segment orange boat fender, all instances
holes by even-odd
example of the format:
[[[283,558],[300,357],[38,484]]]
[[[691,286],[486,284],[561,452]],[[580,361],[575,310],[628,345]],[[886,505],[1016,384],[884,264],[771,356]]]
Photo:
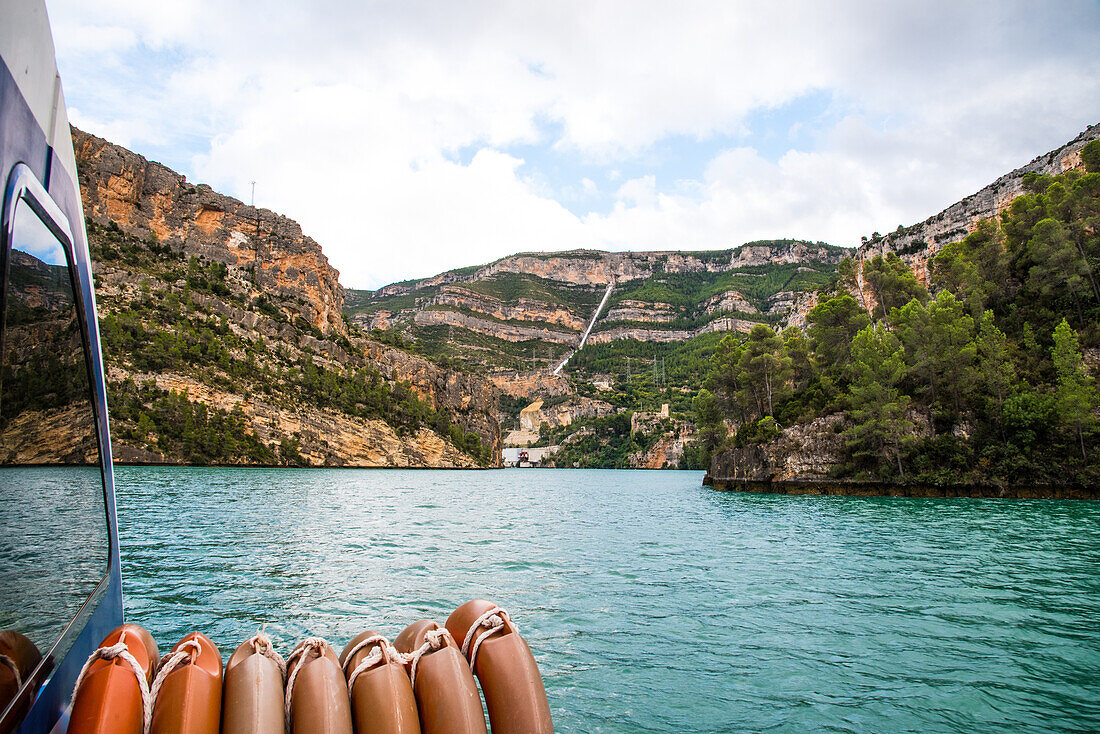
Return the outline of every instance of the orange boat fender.
[[[356,734],[420,734],[419,717],[411,683],[404,666],[404,658],[385,637],[373,631],[366,631],[352,639],[341,653],[340,659],[347,680],[354,726]]]
[[[159,661],[159,655],[156,644],[149,633],[140,626],[128,623],[117,628],[105,637],[100,646],[87,660],[77,678],[74,689],[68,729],[69,734],[141,734],[148,731],[153,710],[150,683]]]
[[[394,641],[394,646],[408,657],[409,674],[418,707],[421,729],[424,734],[488,734],[477,687],[469,667],[453,637],[445,628],[430,620],[421,620],[407,627]]]
[[[259,633],[239,646],[226,663],[224,676],[222,714],[222,734],[285,734],[284,691],[286,665],[282,658],[274,649],[267,634]]]
[[[45,666],[36,673],[42,658],[41,653],[30,639],[21,633],[13,630],[0,631],[0,706],[8,706],[7,715],[0,719],[0,732],[12,732],[25,715],[34,699],[41,681],[50,672]],[[20,700],[12,701],[18,694]]]
[[[336,653],[325,640],[315,637],[310,637],[300,643],[287,658],[287,682],[285,696],[285,714],[289,732],[316,734],[352,734],[353,730],[348,688]]]
[[[462,640],[461,651],[481,684],[493,734],[553,734],[551,714],[541,675],[533,655],[507,612],[491,602],[479,599],[470,601],[456,609],[447,620],[447,628],[455,640]]]
[[[222,660],[219,650],[209,638],[198,632],[192,632],[183,638],[165,657],[151,687],[153,710],[150,728],[151,734],[218,734],[220,729],[222,686]]]

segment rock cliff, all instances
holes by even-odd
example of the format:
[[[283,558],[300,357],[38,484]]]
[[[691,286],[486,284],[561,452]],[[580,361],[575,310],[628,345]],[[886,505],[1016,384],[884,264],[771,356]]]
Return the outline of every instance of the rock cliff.
[[[502,274],[525,275],[578,286],[605,286],[609,283],[645,279],[659,273],[720,273],[740,268],[815,262],[835,264],[845,255],[843,248],[791,239],[756,243],[749,243],[733,249],[695,252],[675,251],[628,252],[608,252],[593,250],[577,250],[558,253],[522,253],[504,258],[479,268],[466,268],[425,279],[389,285],[379,290],[377,295],[384,297],[407,294],[433,286],[486,280]]]
[[[982,220],[996,216],[1006,209],[1014,199],[1024,193],[1023,179],[1026,174],[1057,175],[1072,169],[1082,169],[1080,150],[1092,140],[1100,139],[1100,122],[1089,127],[1068,143],[1034,159],[1027,164],[1001,176],[982,189],[921,222],[885,235],[874,234],[863,242],[857,251],[857,259],[864,260],[893,251],[907,262],[921,280],[928,282],[928,262],[944,245],[961,240]]]
[[[520,253],[480,267],[465,268],[429,278],[389,285],[376,292],[355,292],[348,316],[362,328],[395,331],[419,344],[428,353],[460,359],[476,369],[528,371],[536,365],[554,369],[564,356],[579,345],[587,328],[593,326],[588,344],[601,345],[624,341],[674,344],[713,332],[748,332],[754,323],[779,323],[804,293],[813,291],[832,277],[837,263],[849,250],[791,239],[749,243],[734,249],[705,252],[608,252],[579,250],[556,253]]]
[[[786,429],[773,442],[725,449],[713,457],[709,475],[717,481],[740,480],[774,481],[794,479],[826,479],[832,467],[843,458],[843,442],[840,431],[844,428],[842,415],[837,414],[822,417],[805,424],[797,424]]]
[[[500,464],[500,432],[497,417],[498,388],[484,378],[439,366],[427,359],[350,333],[343,317],[344,291],[320,246],[289,218],[242,204],[121,147],[74,129],[73,134],[95,276],[112,412],[114,456],[123,461],[186,463],[266,463],[338,466],[465,467]]]
[[[159,243],[187,257],[193,256],[239,268],[243,277],[249,279],[258,291],[273,293],[291,300],[287,306],[323,333],[347,334],[342,316],[344,292],[335,269],[331,267],[319,244],[304,234],[296,222],[268,210],[251,207],[231,197],[214,192],[208,185],[189,185],[185,177],[124,148],[73,128],[73,138],[85,215],[90,220],[104,226],[113,221],[126,232],[144,240],[152,234]]]

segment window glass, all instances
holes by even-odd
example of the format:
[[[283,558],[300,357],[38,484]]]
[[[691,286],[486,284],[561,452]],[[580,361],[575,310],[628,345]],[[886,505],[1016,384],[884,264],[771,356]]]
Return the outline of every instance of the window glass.
[[[102,478],[84,338],[80,326],[66,249],[25,199],[18,200],[11,223],[11,247],[7,254],[0,353],[0,528],[0,643],[0,711],[9,706],[23,683],[27,683],[15,709],[28,707],[36,689],[67,651],[73,636],[62,634],[106,574],[109,546]],[[6,719],[21,718],[15,710]]]

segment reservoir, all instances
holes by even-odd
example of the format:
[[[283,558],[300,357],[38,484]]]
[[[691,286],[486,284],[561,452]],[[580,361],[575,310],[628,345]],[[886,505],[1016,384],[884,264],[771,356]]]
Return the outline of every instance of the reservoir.
[[[803,497],[717,492],[701,486],[702,472],[542,470],[463,471],[227,469],[117,467],[116,476],[126,619],[147,626],[164,650],[192,629],[206,632],[224,656],[264,624],[283,656],[307,634],[323,636],[338,648],[368,627],[393,637],[410,622],[427,617],[441,621],[468,598],[487,597],[510,611],[540,664],[558,732],[744,732],[777,731],[1063,732],[1100,730],[1100,503],[1073,501]]]

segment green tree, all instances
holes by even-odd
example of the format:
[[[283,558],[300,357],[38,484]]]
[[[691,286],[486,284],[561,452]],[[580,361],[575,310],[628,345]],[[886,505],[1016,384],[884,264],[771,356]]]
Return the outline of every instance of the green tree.
[[[863,275],[877,302],[874,311],[874,318],[885,319],[892,309],[900,307],[915,298],[925,302],[928,297],[927,290],[919,283],[907,264],[891,251],[885,258],[879,255],[864,263]]]
[[[976,356],[976,346],[974,342],[974,321],[954,295],[948,292],[941,292],[928,306],[933,338],[932,351],[934,369],[943,376],[943,384],[952,401],[952,406],[956,415],[961,415],[968,406],[977,378],[975,366]]]
[[[982,220],[964,240],[946,245],[940,251],[930,262],[931,281],[938,287],[949,291],[966,304],[974,317],[978,319],[987,307],[1001,303],[1007,286],[1007,264],[1001,235],[996,223],[991,220]]]
[[[804,332],[796,326],[789,326],[780,334],[783,341],[785,354],[790,361],[792,386],[795,392],[801,392],[807,388],[815,376],[815,366],[813,362],[811,346]]]
[[[720,341],[712,358],[712,367],[706,384],[712,392],[717,408],[725,415],[739,414],[741,424],[747,420],[743,406],[737,398],[744,387],[744,383],[740,361],[741,356],[744,350],[742,344],[731,335],[726,334]]]
[[[856,334],[871,322],[866,312],[849,294],[843,294],[818,304],[807,314],[808,334],[820,364],[832,370],[843,370],[851,363],[851,341]]]
[[[1005,402],[1009,397],[1016,382],[1016,372],[1011,356],[1009,343],[1007,337],[994,323],[994,316],[992,310],[987,310],[983,315],[979,328],[976,344],[977,363],[980,376],[981,392],[985,397],[986,413],[999,430],[1003,442],[1006,438],[1003,418]]]
[[[975,368],[976,348],[974,341],[974,322],[962,304],[949,291],[942,291],[926,305],[915,299],[893,313],[891,317],[895,323],[911,369],[911,375],[920,387],[934,433],[934,414],[937,409],[952,412],[957,418],[970,406],[968,402],[977,380]]]
[[[1100,140],[1093,140],[1084,146],[1081,151],[1081,159],[1088,173],[1100,173]]]
[[[756,324],[749,333],[739,363],[746,384],[745,388],[754,396],[758,409],[758,415],[773,415],[775,402],[784,389],[790,375],[791,361],[784,352],[784,343],[771,327],[764,324]]]
[[[903,307],[894,311],[892,318],[895,324],[895,331],[905,351],[905,357],[915,394],[920,397],[927,415],[930,427],[934,436],[935,432],[934,410],[939,400],[939,393],[942,373],[937,369],[932,318],[928,307],[917,299],[913,299]]]
[[[1052,357],[1057,375],[1056,402],[1061,418],[1076,434],[1080,447],[1082,460],[1087,462],[1086,436],[1096,425],[1095,409],[1097,405],[1097,395],[1092,379],[1085,370],[1076,333],[1063,318],[1054,331]]]
[[[1049,217],[1037,222],[1027,248],[1033,263],[1029,271],[1028,285],[1041,295],[1053,300],[1066,288],[1070,293],[1078,315],[1078,323],[1084,324],[1082,297],[1086,297],[1088,268],[1064,226],[1057,220]]]
[[[708,465],[715,451],[721,448],[728,437],[728,433],[722,412],[719,408],[715,395],[703,387],[692,401],[694,419],[699,432],[698,442],[701,446],[703,454],[700,460],[704,465]]]
[[[910,398],[902,393],[898,387],[906,372],[904,349],[897,337],[883,325],[871,325],[860,331],[853,340],[853,377],[848,396],[854,425],[845,432],[846,444],[855,459],[870,462],[876,473],[881,473],[884,466],[896,465],[899,475],[905,475],[902,457],[905,446],[911,441],[915,426],[907,417]]]

